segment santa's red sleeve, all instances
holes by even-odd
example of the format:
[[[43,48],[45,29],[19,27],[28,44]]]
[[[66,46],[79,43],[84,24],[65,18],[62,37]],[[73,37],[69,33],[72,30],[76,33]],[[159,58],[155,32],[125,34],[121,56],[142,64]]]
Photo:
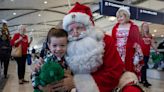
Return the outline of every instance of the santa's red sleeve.
[[[97,70],[99,71],[94,72],[92,75],[99,89],[99,92],[110,92],[117,86],[119,79],[122,74],[124,70],[124,65],[117,51],[116,52],[116,47],[114,41],[112,37],[105,35],[104,40],[105,48],[104,48],[105,50],[103,58],[103,65]]]

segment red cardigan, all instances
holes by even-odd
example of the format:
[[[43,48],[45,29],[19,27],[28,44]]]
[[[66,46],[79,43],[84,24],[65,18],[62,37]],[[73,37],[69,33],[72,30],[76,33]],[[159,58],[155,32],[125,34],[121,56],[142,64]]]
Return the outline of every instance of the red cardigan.
[[[100,92],[112,92],[112,91],[117,85],[119,81],[120,77],[122,74],[124,69],[124,65],[120,57],[119,56],[118,52],[116,50],[116,46],[115,48],[114,44],[115,46],[114,41],[111,36],[105,35],[104,39],[104,43],[105,47],[104,50],[105,50],[103,58],[103,64],[96,72],[92,73],[92,75],[98,87]]]
[[[141,36],[140,35],[138,26],[133,23],[134,22],[129,21],[130,25],[130,28],[128,37],[126,45],[126,50],[125,65],[125,69],[128,71],[134,72],[133,58],[135,51],[134,47],[133,49],[134,43],[136,43],[140,44],[141,42]],[[117,23],[114,27],[112,31],[112,36],[114,39],[116,44],[116,39],[117,41],[116,36],[117,29],[119,25],[119,23]]]
[[[29,46],[28,39],[27,35],[24,35],[23,38],[23,40],[17,43],[16,46],[22,45],[22,54],[25,55],[27,54],[27,50]],[[17,38],[18,40],[21,35],[20,33],[16,33],[16,35],[15,33],[11,41],[11,45],[14,46],[15,40],[16,42]]]

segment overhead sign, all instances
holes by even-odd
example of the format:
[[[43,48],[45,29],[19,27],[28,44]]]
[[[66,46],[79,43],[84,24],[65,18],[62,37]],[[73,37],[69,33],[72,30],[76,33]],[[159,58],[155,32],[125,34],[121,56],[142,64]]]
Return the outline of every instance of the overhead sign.
[[[159,12],[146,9],[138,8],[138,12],[137,13],[138,15],[136,19],[142,21],[152,22],[153,23],[164,24],[164,13],[161,13]]]
[[[108,16],[116,16],[116,14],[117,10],[121,7],[125,7],[128,8],[131,14],[131,19],[135,19],[137,20],[150,22],[160,24],[164,24],[164,13],[158,12],[153,10],[142,8],[137,7],[123,4],[118,2],[109,1],[103,0],[101,0],[100,5],[100,14]]]

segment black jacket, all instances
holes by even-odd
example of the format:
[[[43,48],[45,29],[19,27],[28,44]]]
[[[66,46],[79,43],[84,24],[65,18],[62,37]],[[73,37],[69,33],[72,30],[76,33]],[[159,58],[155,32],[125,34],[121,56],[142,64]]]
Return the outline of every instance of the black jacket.
[[[11,51],[12,47],[11,48],[10,41],[8,40],[2,40],[0,37],[0,55],[5,55],[10,56],[11,55]]]

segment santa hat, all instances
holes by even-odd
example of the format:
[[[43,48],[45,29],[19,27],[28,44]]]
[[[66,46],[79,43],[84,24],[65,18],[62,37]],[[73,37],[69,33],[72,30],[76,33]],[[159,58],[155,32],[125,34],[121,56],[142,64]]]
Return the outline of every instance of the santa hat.
[[[63,29],[67,30],[65,31],[70,31],[69,28],[70,25],[76,23],[82,24],[86,27],[91,26],[95,25],[94,24],[92,17],[92,13],[89,7],[84,5],[82,5],[77,2],[73,8],[68,12],[70,13],[66,15],[63,20]]]
[[[129,16],[131,15],[128,7],[120,7],[117,12],[121,11],[125,11]]]

